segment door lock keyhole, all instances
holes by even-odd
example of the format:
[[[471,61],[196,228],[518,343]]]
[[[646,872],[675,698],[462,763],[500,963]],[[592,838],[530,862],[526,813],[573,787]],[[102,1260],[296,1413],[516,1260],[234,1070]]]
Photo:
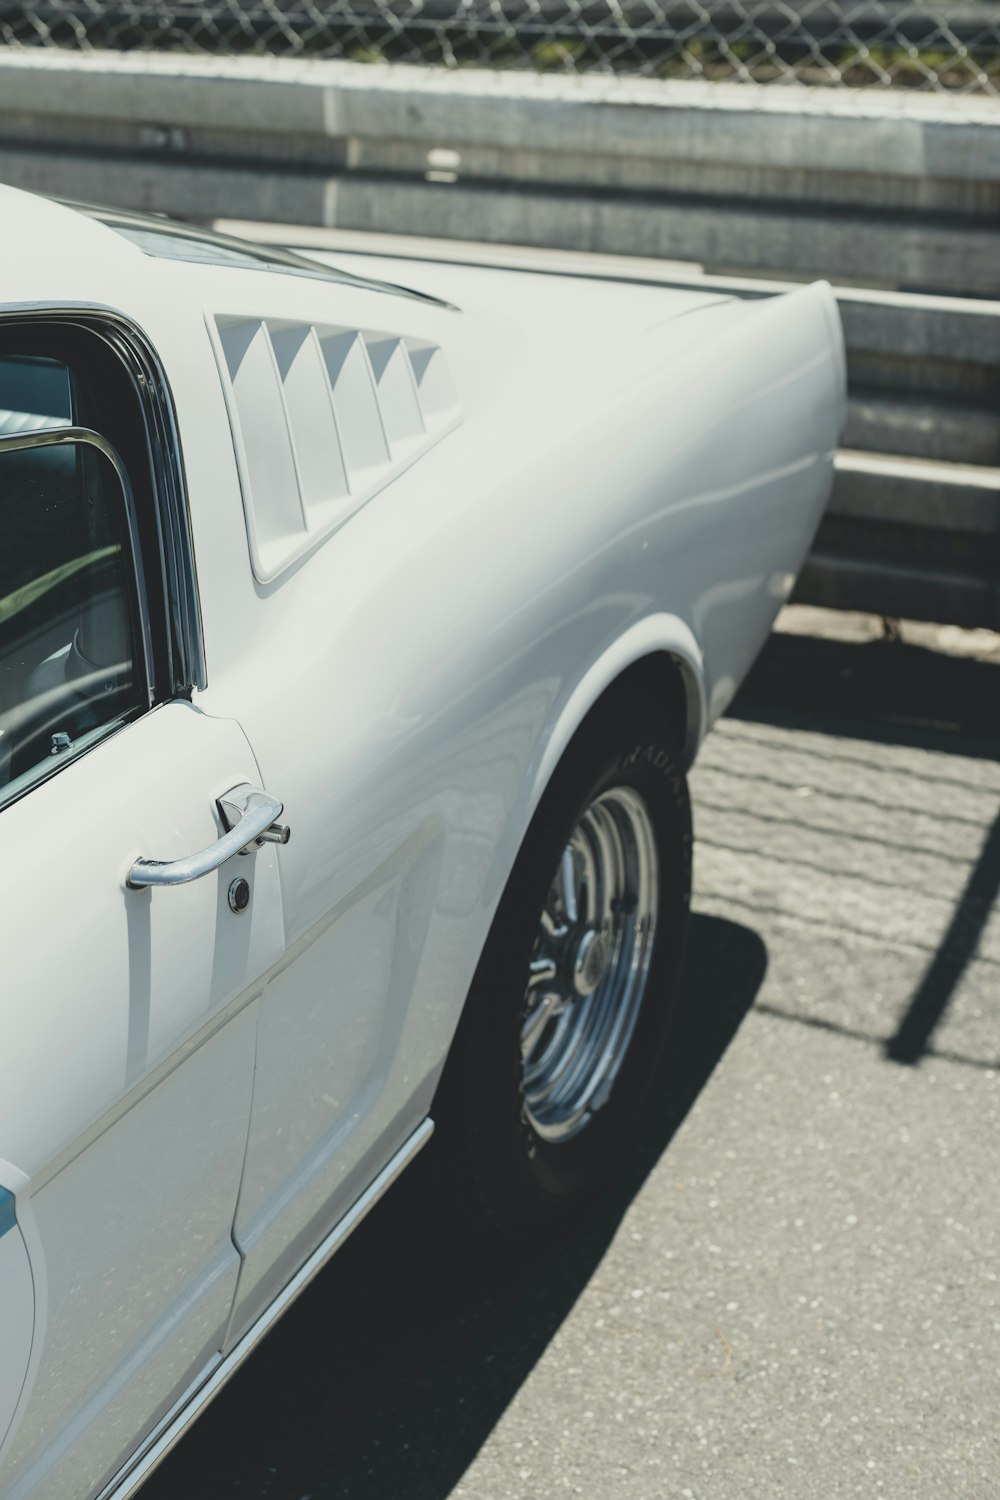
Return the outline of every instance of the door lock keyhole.
[[[251,893],[250,885],[247,879],[241,876],[231,882],[228,889],[228,900],[230,908],[235,914],[243,914],[249,906]]]

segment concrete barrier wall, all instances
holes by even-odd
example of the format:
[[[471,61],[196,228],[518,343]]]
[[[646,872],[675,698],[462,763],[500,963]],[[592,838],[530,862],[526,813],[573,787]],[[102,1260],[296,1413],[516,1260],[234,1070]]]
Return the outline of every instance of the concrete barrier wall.
[[[449,241],[434,254],[545,266],[554,274],[598,274],[687,285],[718,284],[741,296],[771,295],[789,281],[825,276],[836,284],[849,348],[850,415],[834,498],[802,585],[802,596],[820,602],[1000,627],[1000,299],[1000,186],[1000,102],[923,95],[632,81],[230,58],[8,52],[0,57],[0,179],[41,191],[213,220],[218,217],[406,237],[410,254],[428,253],[415,236]]]

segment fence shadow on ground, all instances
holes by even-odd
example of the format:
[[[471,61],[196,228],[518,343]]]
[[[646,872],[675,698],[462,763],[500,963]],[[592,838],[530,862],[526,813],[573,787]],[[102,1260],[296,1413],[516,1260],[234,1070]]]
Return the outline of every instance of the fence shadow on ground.
[[[766,949],[755,932],[717,917],[694,916],[672,1040],[634,1156],[594,1214],[558,1246],[532,1253],[498,1246],[468,1233],[466,1219],[437,1176],[433,1142],[261,1347],[143,1492],[146,1500],[220,1500],[235,1494],[261,1500],[388,1500],[441,1500],[450,1493],[589,1281],[633,1199],[689,1111],[752,1005],[766,970]]]
[[[733,718],[817,730],[827,734],[983,758],[1000,758],[1000,662],[954,657],[893,638],[859,643],[777,633],[771,637],[731,708]],[[883,1044],[886,1057],[897,1064],[914,1065],[929,1051],[933,1034],[946,1013],[1000,893],[1000,811],[984,830],[985,838],[940,944],[893,1035]]]

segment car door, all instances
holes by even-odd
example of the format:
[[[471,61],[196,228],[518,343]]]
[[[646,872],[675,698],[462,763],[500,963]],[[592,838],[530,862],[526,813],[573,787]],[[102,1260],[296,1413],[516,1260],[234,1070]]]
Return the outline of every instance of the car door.
[[[136,502],[150,497],[150,478],[125,467],[126,421],[142,422],[142,398],[126,384],[115,388],[111,346],[45,323],[9,329],[0,321],[0,916],[3,936],[0,1085],[0,1497],[83,1497],[98,1492],[155,1424],[218,1361],[241,1263],[231,1235],[249,1120],[258,994],[283,945],[275,844],[236,853],[231,789],[243,787],[246,814],[262,830],[258,767],[238,723],[208,716],[161,680],[169,601],[155,598],[164,518],[154,527]],[[101,415],[111,411],[118,449],[101,430]]]
[[[382,666],[392,647],[365,568],[352,561],[352,537],[364,522],[363,511],[326,546],[314,546],[334,510],[324,497],[350,471],[353,497],[338,500],[336,514],[414,457],[413,438],[423,431],[409,355],[401,337],[334,324],[334,308],[351,320],[350,297],[338,286],[328,326],[219,311],[211,324],[233,429],[188,452],[192,482],[215,480],[217,503],[205,518],[221,541],[198,560],[208,614],[220,647],[205,700],[243,722],[265,768],[279,766],[295,836],[282,863],[286,951],[261,1000],[252,1117],[233,1236],[244,1257],[229,1338],[235,1344],[384,1171],[394,1171],[422,1141],[443,1033],[458,1005],[440,996],[440,966],[425,961],[430,939],[453,954],[451,923],[462,924],[467,890],[441,901],[446,830],[459,808],[481,813],[477,786],[465,797],[444,743],[421,720],[406,721],[400,703],[416,683],[396,683]],[[449,376],[431,361],[438,348],[413,336],[415,368],[437,370],[444,412],[429,411],[431,438],[456,416]],[[371,317],[397,316],[395,304],[368,292]],[[248,636],[260,644],[251,663],[240,645]],[[270,296],[297,295],[276,276]],[[270,682],[266,698],[258,691],[261,674]]]

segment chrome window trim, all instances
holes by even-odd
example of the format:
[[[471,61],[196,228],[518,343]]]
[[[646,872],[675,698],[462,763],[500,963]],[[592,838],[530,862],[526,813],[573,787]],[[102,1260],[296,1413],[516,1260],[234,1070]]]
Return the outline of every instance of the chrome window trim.
[[[166,638],[170,696],[188,695],[207,686],[207,668],[189,502],[178,426],[172,395],[163,366],[149,338],[133,320],[115,309],[96,303],[9,303],[0,308],[0,330],[10,325],[44,323],[82,328],[102,338],[123,363],[139,399],[143,414],[156,518],[166,616],[163,622]]]

